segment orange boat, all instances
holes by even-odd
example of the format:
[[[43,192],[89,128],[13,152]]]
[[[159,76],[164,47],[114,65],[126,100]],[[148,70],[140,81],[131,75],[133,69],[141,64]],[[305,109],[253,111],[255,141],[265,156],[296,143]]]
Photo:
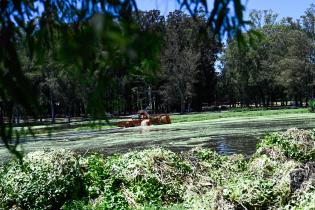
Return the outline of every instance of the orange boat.
[[[165,114],[153,116],[151,116],[145,111],[139,111],[138,114],[138,119],[133,119],[126,121],[121,121],[116,123],[116,126],[121,127],[126,127],[124,128],[133,127],[144,125],[148,126],[152,125],[171,124],[171,120],[169,115]]]

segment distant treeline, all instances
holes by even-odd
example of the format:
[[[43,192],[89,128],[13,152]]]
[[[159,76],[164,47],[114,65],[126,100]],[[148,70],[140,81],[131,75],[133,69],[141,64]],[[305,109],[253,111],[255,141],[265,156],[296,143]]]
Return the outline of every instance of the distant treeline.
[[[276,102],[287,105],[290,100],[297,106],[302,106],[307,103],[309,99],[314,98],[315,90],[315,34],[315,5],[312,5],[299,20],[295,20],[289,17],[278,20],[278,15],[270,11],[253,11],[250,16],[252,24],[249,32],[244,34],[244,37],[246,45],[240,45],[233,40],[229,40],[227,46],[221,59],[223,68],[219,76],[220,83],[218,87],[220,100],[233,104],[240,102],[242,106],[248,106],[251,104],[258,106],[271,106]]]
[[[39,93],[41,113],[41,118],[50,118],[54,121],[55,116],[69,117],[86,116],[89,103],[93,103],[93,97],[100,97],[104,99],[100,109],[105,113],[130,114],[142,109],[148,109],[154,112],[171,112],[202,111],[203,106],[221,105],[230,106],[271,106],[276,102],[287,105],[289,101],[294,101],[296,105],[306,104],[309,99],[314,97],[315,82],[314,78],[315,46],[315,8],[313,4],[298,21],[288,17],[278,20],[276,14],[271,11],[253,11],[250,15],[251,24],[241,40],[230,38],[225,43],[221,43],[218,38],[214,36],[207,24],[207,14],[201,10],[194,18],[180,11],[171,12],[165,17],[157,10],[145,12],[140,12],[136,18],[137,24],[133,27],[138,27],[140,31],[152,35],[146,40],[142,40],[153,44],[147,49],[141,49],[145,58],[148,51],[151,59],[142,59],[142,64],[127,70],[121,63],[126,62],[126,58],[119,57],[122,48],[130,59],[134,56],[134,51],[120,47],[135,40],[113,39],[120,46],[116,61],[111,50],[116,48],[100,44],[94,46],[88,31],[81,38],[86,50],[85,59],[90,57],[94,59],[93,65],[85,65],[85,60],[69,60],[69,65],[58,63],[59,54],[53,51],[31,59],[26,47],[26,40],[21,39],[19,48],[21,64],[25,73],[31,80]],[[70,63],[78,63],[86,69],[93,68],[106,68],[99,74],[106,74],[108,81],[101,82],[96,79],[100,76],[96,70],[92,76],[87,73],[85,80],[76,78],[75,71],[68,69],[76,67]],[[52,47],[65,46],[62,37],[52,33],[52,37],[56,44]],[[14,105],[13,114],[18,117],[26,114],[19,105]],[[70,24],[66,26],[70,36],[77,30],[81,30],[80,26]],[[96,84],[100,86],[107,86],[107,91],[100,93],[94,94]],[[100,15],[87,22],[98,27],[97,22],[104,17]],[[121,70],[106,69],[107,61],[113,66],[122,66]],[[106,28],[99,31],[98,36],[110,37],[114,34],[106,34]],[[93,47],[94,55],[88,55],[88,49]],[[4,106],[1,107],[2,116],[6,115]],[[109,53],[111,53],[111,59],[107,59]],[[74,47],[69,44],[69,48]]]

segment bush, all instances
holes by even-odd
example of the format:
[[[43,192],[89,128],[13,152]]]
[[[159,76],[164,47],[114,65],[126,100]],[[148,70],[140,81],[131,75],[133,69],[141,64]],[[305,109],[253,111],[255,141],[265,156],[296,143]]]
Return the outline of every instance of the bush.
[[[98,198],[96,204],[95,204],[93,209],[98,210],[117,210],[126,209],[126,210],[130,209],[129,206],[126,196],[123,192],[121,185],[120,180],[113,180],[112,184],[107,186],[104,192],[104,195]]]
[[[295,202],[293,206],[292,205],[288,205],[287,209],[295,209],[299,210],[310,209],[315,209],[315,190],[308,192],[305,193],[300,197]]]
[[[239,107],[237,108],[232,108],[228,111],[235,112],[241,112],[256,111],[264,111],[269,109],[265,107]]]
[[[29,154],[23,159],[23,163],[13,162],[6,166],[4,168],[1,173],[0,192],[0,208],[8,209],[14,206],[24,209],[59,209],[67,200],[75,198],[82,193],[81,190],[82,177],[78,160],[71,152],[63,150],[57,150],[48,152],[43,151],[39,151]]]
[[[107,185],[107,188],[105,188],[103,194],[96,199],[94,200],[75,200],[67,202],[61,209],[64,210],[118,210],[125,209],[127,210],[131,208],[129,208],[129,204],[126,199],[125,195],[123,193],[120,189],[120,187],[115,186],[115,183],[111,186]]]
[[[89,204],[89,202],[85,200],[72,200],[74,201],[70,201],[66,203],[66,204],[62,206],[61,210],[94,210],[93,205]]]
[[[272,205],[275,197],[273,189],[273,182],[266,180],[261,179],[259,180],[254,177],[248,176],[242,176],[230,183],[226,186],[223,192],[225,197],[233,202],[242,204],[244,206],[249,209],[260,208],[266,208]]]
[[[270,134],[264,137],[258,147],[259,151],[263,148],[278,148],[287,158],[291,158],[300,161],[308,161],[315,160],[315,142],[313,138],[313,132],[304,130],[300,130],[295,128],[293,128],[281,134],[278,133]]]
[[[102,194],[103,194],[105,186],[105,180],[109,178],[109,172],[108,172],[105,159],[100,155],[96,154],[93,154],[84,159],[84,158],[81,159],[81,163],[84,173],[84,177],[83,177],[85,189],[88,194],[89,198],[95,198]]]
[[[315,99],[310,99],[308,102],[308,107],[310,112],[315,112]]]
[[[81,159],[81,163],[83,170],[83,175],[84,185],[88,196],[91,202],[84,204],[88,210],[90,205],[95,209],[127,209],[130,207],[137,208],[148,205],[159,206],[167,205],[181,201],[181,184],[184,176],[192,171],[188,162],[180,158],[178,154],[159,148],[149,150],[132,152],[121,155],[115,155],[105,158],[96,154]],[[76,200],[75,202],[66,204],[63,208],[68,210],[79,203]]]
[[[180,196],[181,192],[181,186],[184,176],[189,173],[191,169],[187,163],[179,158],[177,154],[163,149],[158,148],[149,150],[132,152],[118,156],[114,156],[106,159],[106,169],[110,175],[110,180],[117,180],[116,188],[124,192],[127,197],[128,202],[133,205],[136,206],[148,204],[149,205],[155,204],[166,205],[181,200]]]

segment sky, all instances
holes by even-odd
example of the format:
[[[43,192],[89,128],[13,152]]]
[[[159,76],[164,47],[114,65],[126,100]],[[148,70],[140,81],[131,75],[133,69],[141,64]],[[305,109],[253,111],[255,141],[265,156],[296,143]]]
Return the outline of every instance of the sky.
[[[254,9],[259,10],[268,10],[270,9],[279,14],[279,17],[286,17],[290,16],[296,19],[305,13],[304,12],[312,3],[315,4],[315,0],[248,0],[246,6],[245,17],[248,17],[249,12]],[[167,15],[169,12],[179,8],[179,5],[177,4],[177,0],[136,0],[138,8],[141,10],[145,10],[158,9],[161,11],[162,15]],[[208,0],[209,4],[212,5],[213,0]],[[242,1],[245,2],[247,1]]]

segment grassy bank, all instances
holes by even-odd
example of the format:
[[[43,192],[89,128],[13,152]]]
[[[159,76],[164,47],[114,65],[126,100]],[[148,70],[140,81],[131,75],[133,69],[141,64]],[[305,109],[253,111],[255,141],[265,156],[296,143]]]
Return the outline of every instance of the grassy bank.
[[[308,109],[304,108],[301,108],[297,109],[291,109],[269,110],[254,110],[252,111],[247,109],[245,110],[224,111],[222,112],[210,112],[194,114],[175,115],[171,115],[172,123],[197,121],[210,120],[223,118],[236,117],[247,117],[264,116],[279,115],[294,114],[309,113]]]
[[[267,135],[258,146],[257,152],[249,158],[240,155],[222,156],[209,149],[196,149],[183,153],[176,153],[160,148],[129,152],[124,154],[105,157],[97,154],[83,157],[66,150],[40,151],[28,154],[23,161],[23,165],[13,162],[0,169],[0,208],[8,209],[12,207],[16,209],[86,209],[209,209],[310,209],[314,207],[315,195],[313,184],[315,180],[315,155],[314,132],[294,129],[290,129],[286,132]]]

